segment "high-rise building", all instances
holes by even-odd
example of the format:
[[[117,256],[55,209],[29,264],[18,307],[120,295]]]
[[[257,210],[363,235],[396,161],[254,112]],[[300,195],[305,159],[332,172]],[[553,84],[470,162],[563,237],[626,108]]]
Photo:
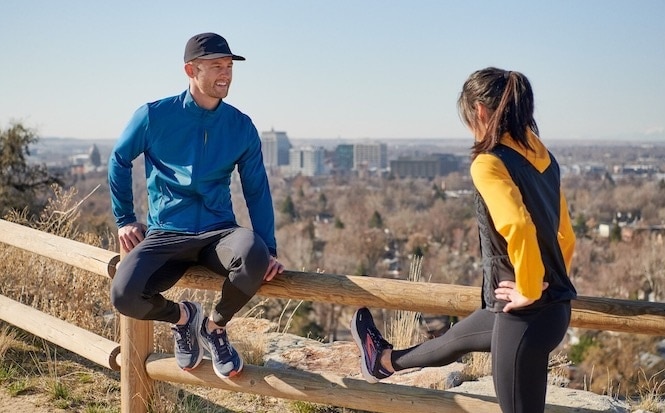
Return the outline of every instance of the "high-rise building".
[[[353,153],[353,169],[358,171],[363,170],[379,170],[379,171],[387,169],[388,165],[387,156],[387,146],[385,143],[373,142],[368,142],[366,143],[358,143],[354,144]]]
[[[292,146],[286,133],[272,129],[269,131],[265,131],[261,133],[261,137],[263,160],[265,166],[268,170],[277,169],[281,166],[289,165],[289,151]]]
[[[353,144],[339,144],[335,149],[333,164],[334,169],[341,171],[351,171],[354,166],[354,151]]]
[[[292,148],[289,153],[290,157],[289,165],[290,175],[300,175],[310,177],[323,175],[325,173],[324,162],[324,151],[323,147],[305,146],[307,147],[296,148]]]

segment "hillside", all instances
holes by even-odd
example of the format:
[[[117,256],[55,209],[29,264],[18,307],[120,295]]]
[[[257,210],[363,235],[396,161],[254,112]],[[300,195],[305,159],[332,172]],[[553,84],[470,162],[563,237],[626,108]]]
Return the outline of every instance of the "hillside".
[[[468,175],[462,171],[433,179],[397,179],[386,176],[271,177],[280,259],[287,268],[335,274],[367,275],[395,279],[406,279],[414,257],[422,257],[422,274],[429,282],[462,285],[479,285],[478,235],[469,195],[471,187]],[[661,302],[665,300],[665,262],[662,254],[665,216],[665,182],[662,170],[640,169],[641,164],[662,166],[663,144],[642,146],[587,145],[554,148],[569,172],[562,180],[578,240],[570,276],[581,295]],[[0,294],[76,324],[112,340],[117,340],[117,316],[108,302],[108,282],[81,271],[0,244]],[[638,397],[650,388],[660,394],[665,381],[662,337],[572,329],[559,349],[570,362],[570,387],[624,397]],[[108,190],[104,170],[65,169],[63,187],[54,186],[35,197],[30,209],[9,211],[5,219],[111,250],[116,250],[115,227],[110,215]],[[348,319],[353,309],[346,306],[275,299],[264,301],[256,299],[245,310],[260,309],[261,317],[278,323],[281,331],[330,343],[348,341]],[[37,345],[32,351],[16,350],[16,358],[3,357],[3,385],[19,390],[32,388],[26,376],[62,377],[50,371],[55,364]],[[417,332],[422,338],[443,332],[454,319],[441,314],[424,314]],[[238,181],[233,181],[233,199],[239,223],[250,225]],[[138,178],[135,183],[137,215],[145,215],[145,189]],[[177,289],[169,293],[175,298],[191,297],[211,301],[212,295]],[[171,337],[165,329],[156,341],[157,351],[171,351]],[[139,179],[144,172],[139,164],[134,170]],[[20,363],[18,371],[11,370],[12,362]],[[393,316],[386,311],[384,323]],[[25,338],[34,347],[33,339]]]

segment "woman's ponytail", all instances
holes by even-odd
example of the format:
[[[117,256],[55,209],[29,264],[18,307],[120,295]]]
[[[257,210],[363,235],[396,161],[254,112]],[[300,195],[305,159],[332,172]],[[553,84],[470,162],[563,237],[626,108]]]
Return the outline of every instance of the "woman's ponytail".
[[[531,148],[528,142],[528,129],[538,136],[538,126],[533,116],[534,110],[534,101],[532,88],[527,78],[521,73],[491,67],[474,72],[465,82],[458,101],[458,108],[463,121],[474,129],[478,124],[478,115],[476,111],[476,102],[487,108],[490,115],[484,136],[474,144],[471,155],[475,158],[477,154],[491,150],[498,144],[503,134],[508,133],[520,145],[526,148]]]

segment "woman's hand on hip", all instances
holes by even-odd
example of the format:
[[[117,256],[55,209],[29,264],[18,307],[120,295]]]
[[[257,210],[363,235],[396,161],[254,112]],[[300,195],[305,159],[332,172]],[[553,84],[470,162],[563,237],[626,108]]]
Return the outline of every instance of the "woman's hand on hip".
[[[532,304],[537,300],[527,298],[515,289],[516,285],[514,281],[501,281],[495,291],[495,297],[499,300],[506,301],[507,303],[502,312],[509,312],[513,309],[522,308]],[[546,282],[543,282],[542,291],[544,291],[550,284]]]

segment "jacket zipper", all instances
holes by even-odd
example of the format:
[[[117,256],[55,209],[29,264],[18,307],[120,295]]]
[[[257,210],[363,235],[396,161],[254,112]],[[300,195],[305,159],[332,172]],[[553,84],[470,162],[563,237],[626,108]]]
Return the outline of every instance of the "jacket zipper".
[[[203,146],[202,150],[199,155],[197,164],[198,163],[199,165],[203,160],[208,138],[207,129],[204,129],[204,135]],[[199,233],[201,230],[201,212],[203,207],[202,207],[201,203],[199,203],[199,207],[197,211],[196,222],[196,233]],[[198,180],[198,175],[197,178]]]

